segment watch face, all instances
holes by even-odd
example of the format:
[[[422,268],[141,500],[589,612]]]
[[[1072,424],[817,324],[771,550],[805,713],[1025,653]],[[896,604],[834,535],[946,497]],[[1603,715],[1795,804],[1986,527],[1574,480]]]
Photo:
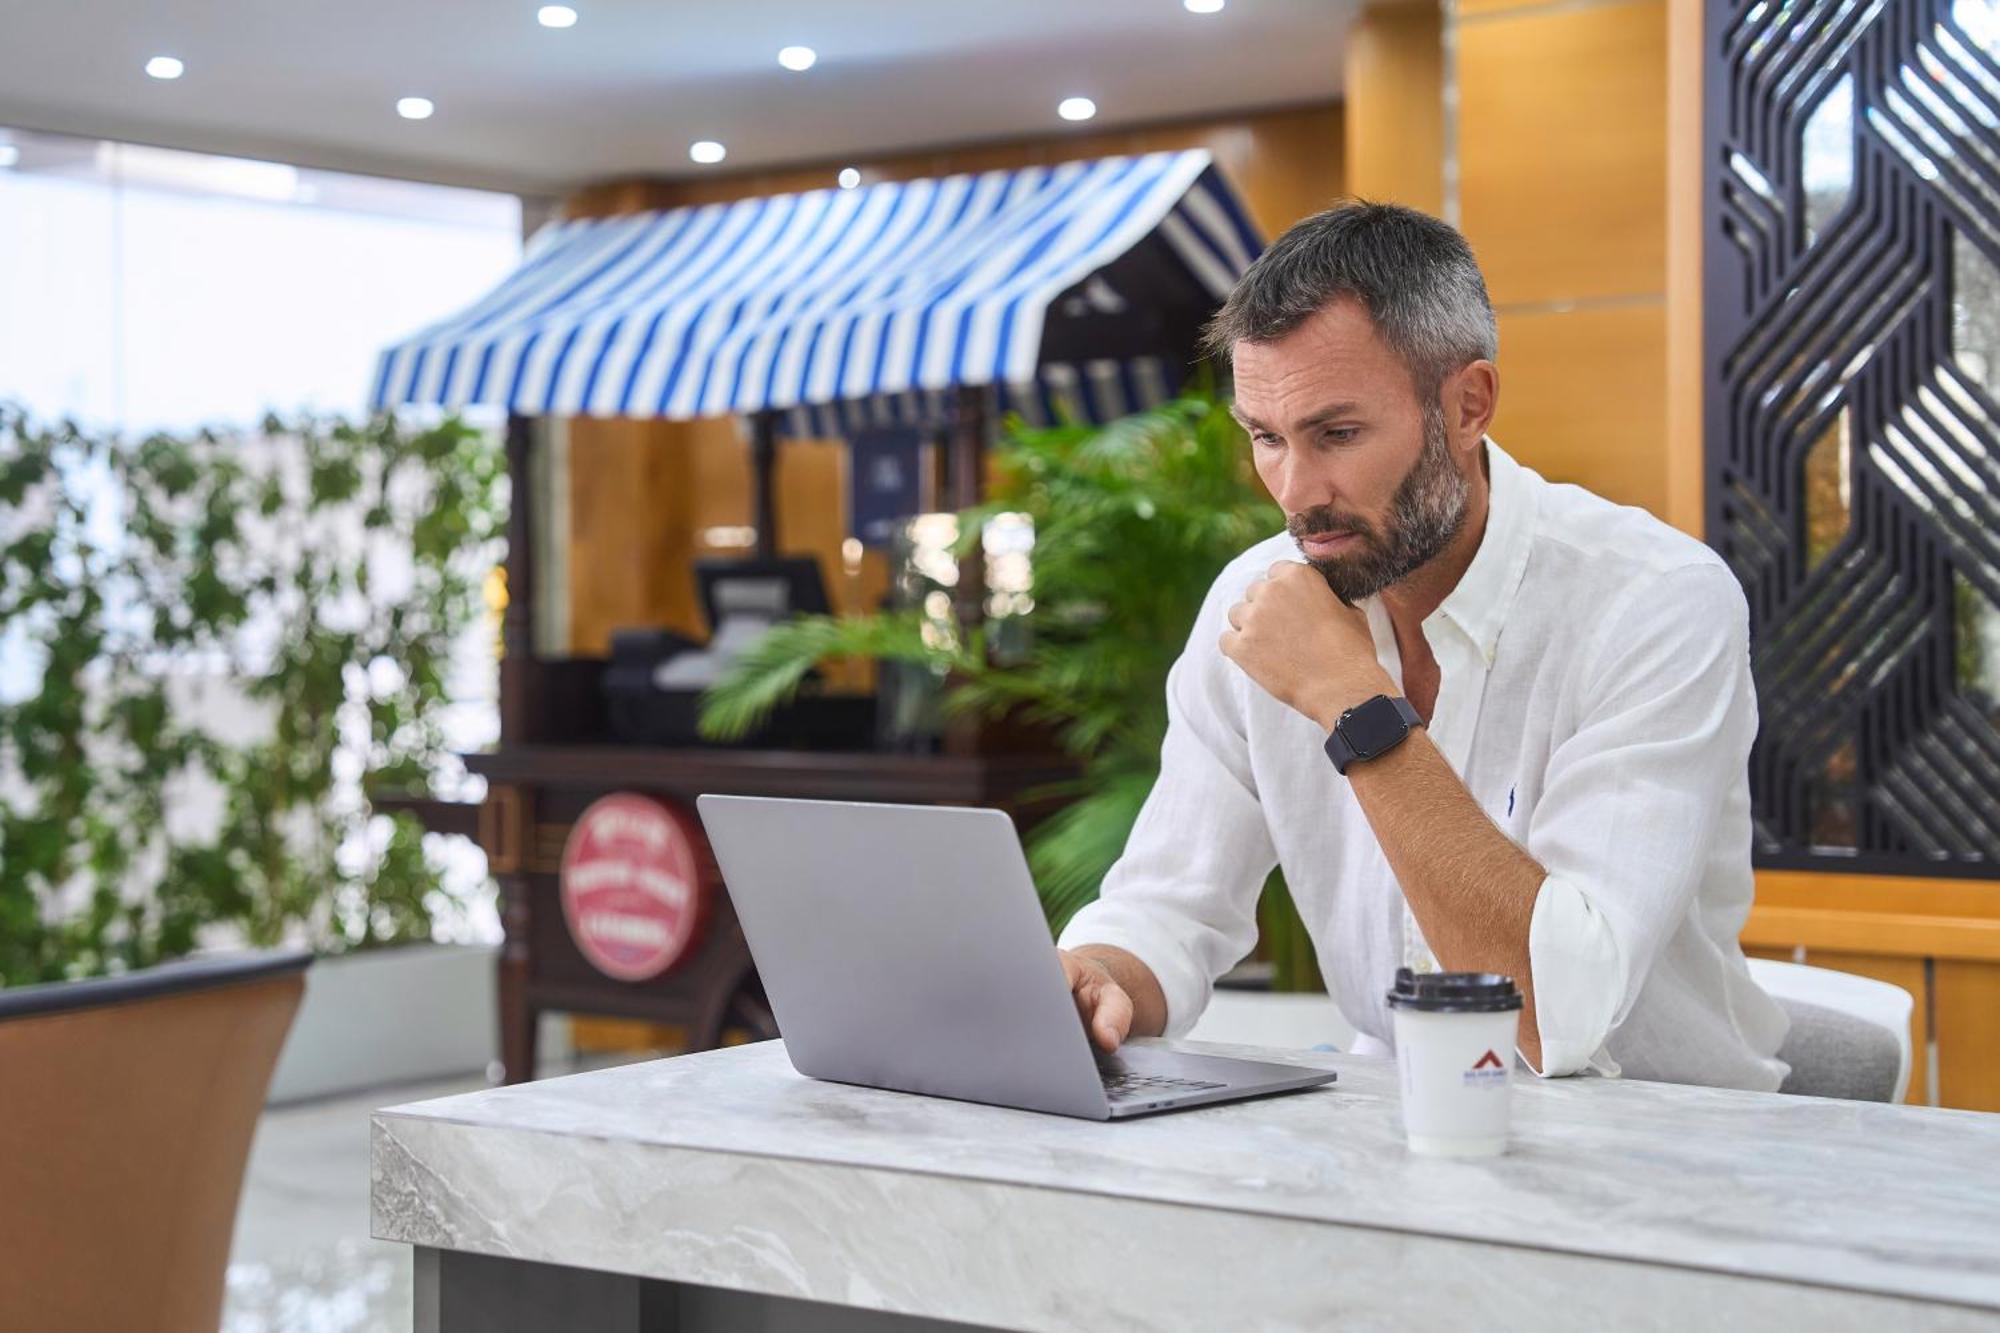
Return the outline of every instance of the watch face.
[[[1406,735],[1409,728],[1388,697],[1378,696],[1352,709],[1340,722],[1341,734],[1359,758],[1370,758],[1393,746]]]

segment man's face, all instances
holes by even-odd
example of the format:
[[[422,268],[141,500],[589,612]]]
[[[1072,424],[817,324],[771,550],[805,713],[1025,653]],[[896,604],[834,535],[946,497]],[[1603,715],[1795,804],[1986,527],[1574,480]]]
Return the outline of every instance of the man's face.
[[[1255,469],[1282,510],[1301,552],[1345,601],[1359,601],[1406,577],[1445,549],[1463,526],[1469,488],[1453,456],[1440,403],[1421,404],[1409,372],[1399,357],[1379,339],[1363,306],[1346,298],[1324,308],[1287,336],[1267,343],[1239,342],[1234,349],[1235,413],[1251,437]]]

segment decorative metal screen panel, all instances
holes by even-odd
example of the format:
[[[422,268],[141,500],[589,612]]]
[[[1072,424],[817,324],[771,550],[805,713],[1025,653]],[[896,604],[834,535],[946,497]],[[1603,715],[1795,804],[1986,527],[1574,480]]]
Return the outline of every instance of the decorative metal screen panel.
[[[2000,875],[2000,270],[2000,0],[1710,0],[1706,30],[1705,304],[1708,533],[1748,592],[1762,728],[1751,766],[1759,864],[1917,874]]]

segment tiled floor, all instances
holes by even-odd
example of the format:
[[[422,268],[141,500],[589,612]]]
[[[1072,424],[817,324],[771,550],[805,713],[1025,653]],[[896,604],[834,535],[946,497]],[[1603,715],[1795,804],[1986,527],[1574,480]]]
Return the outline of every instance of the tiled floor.
[[[411,1328],[411,1261],[409,1247],[369,1238],[369,1115],[375,1108],[481,1088],[485,1080],[470,1078],[387,1089],[270,1110],[260,1120],[238,1208],[221,1333],[404,1333]],[[567,1060],[544,1067],[544,1074],[570,1073],[581,1066]]]
[[[222,1328],[225,1333],[397,1333],[411,1328],[411,1264],[409,1248],[369,1239],[369,1112],[381,1106],[485,1087],[484,1079],[475,1079],[391,1089],[267,1111],[260,1121],[238,1209]]]

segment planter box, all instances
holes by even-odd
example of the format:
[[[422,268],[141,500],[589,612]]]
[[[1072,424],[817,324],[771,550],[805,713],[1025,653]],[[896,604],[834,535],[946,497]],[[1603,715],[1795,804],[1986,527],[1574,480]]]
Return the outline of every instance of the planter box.
[[[417,944],[320,959],[307,972],[305,994],[274,1074],[267,1100],[274,1104],[364,1090],[393,1084],[483,1074],[497,1058],[497,945]]]

